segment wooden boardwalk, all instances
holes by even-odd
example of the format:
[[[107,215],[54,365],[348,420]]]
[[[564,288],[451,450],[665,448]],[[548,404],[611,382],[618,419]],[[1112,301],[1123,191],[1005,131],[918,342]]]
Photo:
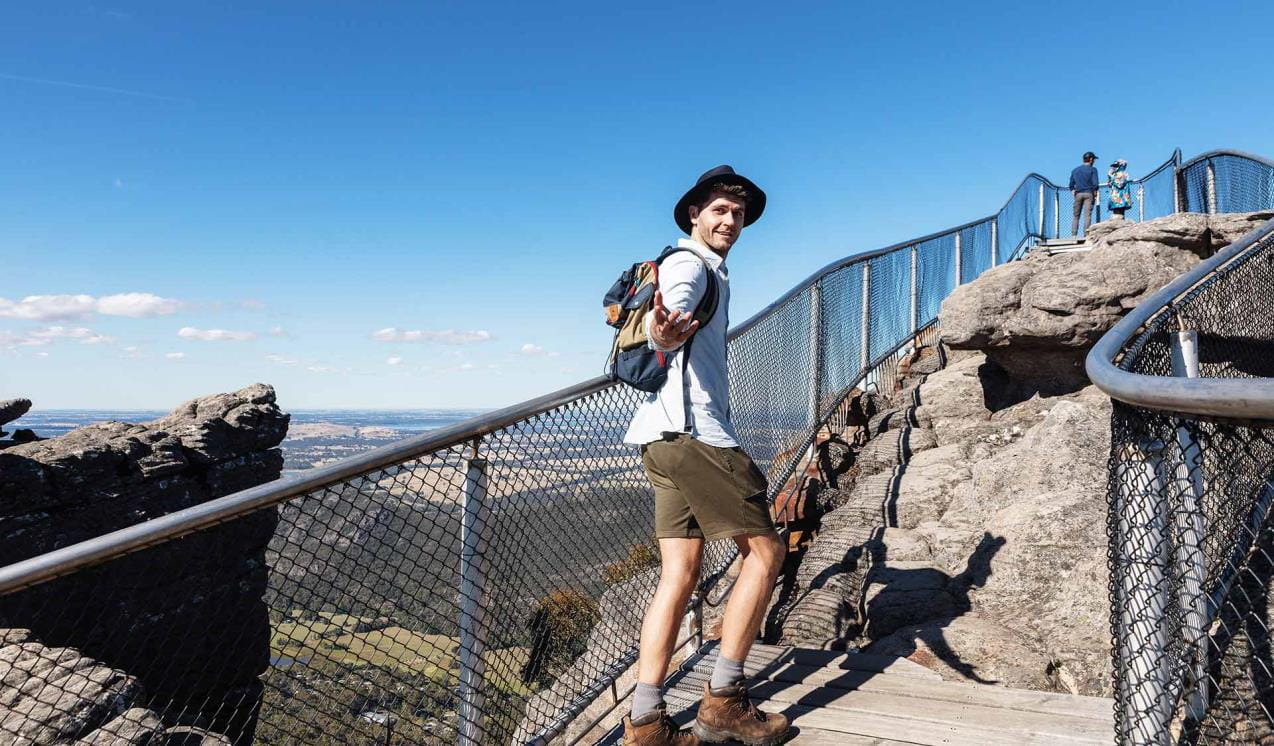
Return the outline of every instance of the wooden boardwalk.
[[[908,659],[773,646],[754,646],[746,668],[754,701],[766,711],[783,713],[793,720],[794,736],[786,743],[804,746],[891,746],[901,744],[948,744],[954,746],[1019,746],[1023,744],[1077,745],[1114,744],[1112,700],[945,681],[935,673]],[[672,716],[682,725],[692,722],[695,708],[717,655],[715,645],[689,659],[671,679],[667,699]],[[621,734],[618,728],[597,743],[618,745]]]

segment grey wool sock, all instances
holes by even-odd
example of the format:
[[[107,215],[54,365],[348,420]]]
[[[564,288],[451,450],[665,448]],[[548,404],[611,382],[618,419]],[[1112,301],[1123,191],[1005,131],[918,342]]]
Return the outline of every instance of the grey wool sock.
[[[648,715],[664,705],[664,700],[659,686],[638,682],[632,699],[631,717],[634,721]]]
[[[709,686],[713,689],[720,689],[742,683],[745,679],[743,661],[734,660],[723,656],[719,656],[713,669]]]

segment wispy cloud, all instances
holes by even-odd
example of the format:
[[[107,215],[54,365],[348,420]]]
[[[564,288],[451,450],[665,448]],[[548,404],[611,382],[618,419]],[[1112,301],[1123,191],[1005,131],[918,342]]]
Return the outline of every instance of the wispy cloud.
[[[184,339],[213,342],[226,341],[249,341],[254,340],[258,337],[255,332],[247,331],[238,331],[219,329],[200,329],[193,327],[183,327],[177,332],[178,336]]]
[[[115,339],[98,333],[90,329],[83,327],[50,326],[35,330],[29,333],[32,338],[45,340],[62,339],[69,339],[78,341],[84,344],[96,344],[113,343]]]
[[[270,327],[267,333],[271,336],[278,337],[285,337],[289,336],[287,331],[281,325],[275,325]]]
[[[425,330],[401,330],[391,327],[376,331],[371,335],[372,339],[384,342],[436,342],[452,345],[462,345],[489,341],[494,338],[487,330],[462,331],[448,330],[437,331]]]
[[[403,358],[395,355],[396,356],[391,356],[386,359],[386,364],[392,366],[398,366],[403,362]]]
[[[173,299],[163,298],[150,293],[131,292],[105,296],[97,300],[96,306],[98,314],[139,318],[170,315],[177,313],[182,307],[182,302]]]
[[[36,321],[57,321],[82,319],[95,314],[138,318],[170,315],[179,311],[183,306],[181,301],[162,297],[149,293],[130,292],[96,298],[85,294],[30,295],[16,302],[0,297],[0,317]]]
[[[168,352],[170,353],[165,353],[164,357],[170,360],[178,361],[184,359],[186,356],[186,354],[182,352]]]
[[[271,362],[282,365],[296,365],[300,361],[283,355],[275,354],[270,354],[265,356],[265,359]]]
[[[0,79],[10,80],[20,82],[85,90],[157,100],[181,103],[190,103],[189,99],[180,98],[167,96],[129,89],[59,80],[17,75],[6,73],[0,73]]]
[[[522,346],[519,351],[521,355],[532,356],[558,357],[559,353],[555,351],[550,351],[538,345],[531,343],[527,343]]]

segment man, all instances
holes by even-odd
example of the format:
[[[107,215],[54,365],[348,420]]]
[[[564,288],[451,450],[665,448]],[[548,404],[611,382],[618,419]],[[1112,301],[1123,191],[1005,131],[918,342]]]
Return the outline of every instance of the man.
[[[638,407],[624,441],[641,446],[643,463],[655,492],[655,526],[662,562],[660,580],[641,627],[637,683],[631,712],[624,725],[626,746],[688,746],[701,742],[718,743],[736,739],[752,746],[768,746],[782,742],[789,727],[785,716],[761,712],[749,702],[742,665],[757,634],[786,551],[769,514],[766,478],[739,445],[730,416],[726,346],[730,295],[725,259],[744,228],[758,219],[765,208],[765,192],[726,165],[705,172],[675,205],[674,220],[689,237],[677,245],[691,250],[671,255],[661,263],[653,313],[648,316],[650,346],[672,354],[666,383]],[[705,691],[692,732],[678,731],[666,714],[661,692],[681,619],[698,582],[705,540],[732,538],[742,555],[742,568],[727,605],[721,632],[720,656]],[[717,310],[701,329],[693,314],[710,286],[709,272],[714,275],[718,293]]]
[[[1092,211],[1098,195],[1098,174],[1093,164],[1097,157],[1093,152],[1089,151],[1082,156],[1083,164],[1072,170],[1069,187],[1073,195],[1073,217],[1071,235],[1077,237],[1081,212],[1082,209],[1085,236],[1091,223]]]

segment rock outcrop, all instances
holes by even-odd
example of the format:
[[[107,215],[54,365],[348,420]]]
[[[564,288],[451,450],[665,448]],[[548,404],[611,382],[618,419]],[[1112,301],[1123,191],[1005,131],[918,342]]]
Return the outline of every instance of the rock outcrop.
[[[1049,256],[1043,253],[994,269],[956,291],[943,304],[940,316],[941,346],[917,350],[896,390],[883,392],[870,423],[838,437],[857,446],[826,454],[832,461],[811,491],[818,534],[772,606],[767,626],[769,640],[826,648],[858,647],[873,653],[904,655],[952,679],[1107,696],[1111,693],[1106,518],[1106,471],[1110,445],[1110,402],[1083,375],[1082,361],[1089,348],[1127,311],[1187,268],[1271,218],[1274,212],[1243,215],[1177,215],[1143,224],[1112,222],[1093,226],[1091,252]]]
[[[29,411],[32,403],[29,399],[18,399],[0,400],[0,437],[8,434],[3,431],[3,426],[21,417]]]
[[[1073,391],[1084,384],[1083,359],[1089,349],[1115,322],[1149,295],[1200,261],[1274,216],[1274,212],[1223,215],[1179,214],[1143,223],[1108,221],[1092,226],[1088,238],[1091,251],[1050,256],[1043,252],[1033,252],[1021,261],[1009,263],[985,272],[977,281],[959,287],[941,304],[942,341],[954,349],[980,350],[1006,370],[1012,379],[1032,392],[1051,394]]]
[[[250,743],[261,691],[259,676],[268,665],[270,628],[263,598],[267,580],[265,552],[278,520],[277,510],[269,509],[5,596],[0,604],[0,628],[25,631],[14,656],[85,672],[93,686],[65,687],[65,677],[26,676],[21,683],[0,675],[0,703],[42,692],[57,693],[56,703],[39,694],[39,708],[24,710],[23,727],[98,743],[146,743],[161,722],[166,731],[162,743],[193,742],[194,737]],[[10,447],[0,453],[0,565],[8,564],[194,505],[277,478],[284,462],[277,445],[285,438],[289,417],[277,408],[273,388],[259,384],[238,391],[192,400],[162,419],[143,424],[101,422],[52,439]]]

